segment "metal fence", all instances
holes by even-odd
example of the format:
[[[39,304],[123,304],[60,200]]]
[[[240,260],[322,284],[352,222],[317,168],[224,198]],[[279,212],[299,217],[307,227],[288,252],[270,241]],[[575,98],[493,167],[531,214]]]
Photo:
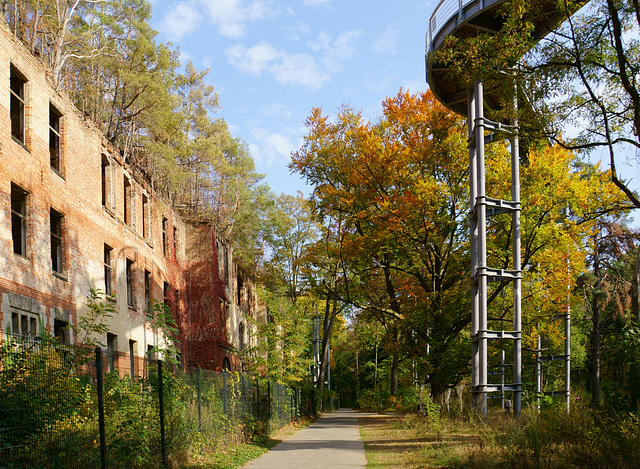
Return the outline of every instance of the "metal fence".
[[[134,380],[114,373],[103,373],[102,350],[86,351],[78,358],[78,351],[58,345],[54,339],[0,336],[0,468],[32,468],[177,467],[188,458],[190,448],[197,447],[203,452],[213,451],[220,446],[274,430],[316,410],[315,394],[255,377],[164,364],[160,361],[148,363],[147,377]]]

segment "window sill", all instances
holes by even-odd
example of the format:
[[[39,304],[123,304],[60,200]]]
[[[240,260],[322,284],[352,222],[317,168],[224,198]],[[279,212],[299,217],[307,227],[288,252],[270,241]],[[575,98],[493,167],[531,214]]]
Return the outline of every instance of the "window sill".
[[[135,306],[131,305],[127,305],[129,310],[132,311],[137,311],[137,308]]]
[[[25,143],[20,140],[13,135],[12,136],[12,140],[19,145],[25,150],[30,153],[30,151],[27,147]]]
[[[15,252],[13,253],[15,258],[20,259],[20,262],[26,262],[31,263],[31,259],[28,257],[24,255]]]
[[[67,277],[62,274],[62,273],[54,271],[52,271],[53,276],[65,282],[69,282],[68,281]]]
[[[66,182],[66,179],[60,171],[60,170],[57,169],[53,167],[50,167],[53,172],[59,176],[62,180]]]

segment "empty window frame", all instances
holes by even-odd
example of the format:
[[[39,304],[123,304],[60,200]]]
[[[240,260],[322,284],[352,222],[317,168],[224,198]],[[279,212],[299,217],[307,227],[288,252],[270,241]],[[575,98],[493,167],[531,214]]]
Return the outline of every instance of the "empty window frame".
[[[124,214],[124,218],[125,224],[131,226],[132,222],[132,187],[129,178],[125,176],[124,179],[124,208],[123,206]]]
[[[245,349],[245,327],[244,322],[240,322],[239,329],[239,350],[241,350],[241,351]]]
[[[10,68],[10,106],[11,136],[24,145],[25,142],[25,85],[27,81],[25,77],[12,65]]]
[[[147,360],[148,366],[150,366],[156,362],[156,354],[155,347],[152,345],[147,344]]]
[[[167,218],[163,217],[162,222],[162,241],[163,253],[166,257],[167,253],[167,238],[168,222]]]
[[[151,237],[151,233],[150,226],[151,228],[150,219],[151,221],[150,213],[150,209],[149,200],[146,194],[142,194],[142,233],[145,240],[149,240]]]
[[[173,258],[175,259],[177,255],[177,229],[174,225],[173,230]]]
[[[104,273],[105,295],[113,295],[112,282],[112,271],[113,273],[112,265],[113,249],[109,246],[105,244],[104,247]]]
[[[107,156],[103,154],[101,158],[101,185],[102,205],[110,209],[112,208],[111,205],[111,166],[110,162]]]
[[[109,333],[107,333],[107,355],[108,371],[111,372],[115,370],[116,358],[117,348],[118,350],[117,341],[117,335]]]
[[[33,336],[37,335],[38,327],[38,323],[37,316],[24,312],[15,312],[15,310],[12,314],[12,333],[15,335],[29,336]]]
[[[12,228],[13,252],[22,256],[26,256],[27,234],[27,199],[28,193],[19,187],[12,184],[11,187],[11,218]]]
[[[224,266],[224,283],[227,284],[229,283],[229,260],[228,251],[227,247],[223,245],[223,252],[224,260],[223,258]]]
[[[165,305],[170,307],[169,302],[170,289],[170,285],[166,282],[164,282],[163,285],[163,301]]]
[[[53,272],[63,273],[63,215],[51,208],[50,213],[51,250],[51,264]]]
[[[145,304],[147,309],[149,309],[151,305],[151,297],[152,299],[151,292],[151,274],[152,273],[147,270],[145,270],[144,278],[145,300]]]
[[[130,259],[126,259],[126,276],[127,298],[127,303],[129,307],[134,308],[135,306],[134,278],[134,271],[133,264],[134,266],[134,261]]]
[[[136,360],[137,346],[137,342],[133,340],[129,340],[129,347],[130,369],[130,376],[132,380],[135,379],[136,375]]]
[[[60,343],[67,344],[69,343],[69,326],[68,322],[58,319],[54,319],[54,337],[56,337]]]
[[[61,132],[60,127],[62,114],[56,109],[54,105],[50,103],[49,108],[49,138],[50,164],[51,168],[58,172],[61,172]]]

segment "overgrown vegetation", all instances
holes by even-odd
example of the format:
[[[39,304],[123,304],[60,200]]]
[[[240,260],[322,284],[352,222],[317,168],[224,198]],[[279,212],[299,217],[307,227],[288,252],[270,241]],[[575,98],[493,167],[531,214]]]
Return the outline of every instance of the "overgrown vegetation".
[[[101,346],[93,337],[104,335],[103,320],[111,314],[113,306],[95,291],[87,299],[89,312],[78,325],[75,337],[82,341],[73,346],[61,343],[44,331],[37,337],[16,337],[6,334],[0,343],[0,443],[1,466],[32,464],[54,467],[99,467],[100,442],[94,347]],[[236,374],[224,374],[193,369],[181,370],[170,365],[162,374],[166,450],[170,467],[196,467],[201,463],[223,460],[236,446],[244,456],[230,459],[227,464],[244,462],[274,444],[269,436],[275,430],[290,423],[291,419],[304,414],[303,396],[295,395],[292,388]],[[162,460],[160,430],[159,375],[154,363],[149,356],[143,375],[134,380],[115,371],[104,376],[105,437],[109,467],[134,468],[160,467]],[[163,323],[163,308],[155,308],[155,318]],[[172,347],[167,347],[163,354],[172,354]]]
[[[631,468],[636,467],[640,452],[638,444],[640,440],[640,423],[637,415],[616,413],[576,406],[570,414],[558,409],[538,413],[534,407],[527,408],[519,420],[502,413],[490,415],[486,421],[467,415],[458,418],[391,414],[364,417],[361,431],[370,467],[392,467],[415,468],[431,467],[450,468],[542,468],[601,467]]]

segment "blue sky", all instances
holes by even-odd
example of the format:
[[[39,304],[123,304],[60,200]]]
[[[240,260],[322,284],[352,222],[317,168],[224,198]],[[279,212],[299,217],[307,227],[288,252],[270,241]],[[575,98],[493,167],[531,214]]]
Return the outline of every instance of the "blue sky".
[[[375,120],[380,113],[383,98],[397,94],[401,87],[415,93],[426,90],[424,59],[426,25],[437,1],[308,0],[290,1],[250,0],[187,0],[181,1],[153,0],[152,26],[159,32],[159,41],[172,43],[180,48],[183,66],[190,59],[198,70],[210,69],[207,81],[216,88],[222,108],[217,113],[227,121],[233,136],[248,142],[258,172],[266,174],[265,180],[276,193],[294,194],[299,190],[308,193],[308,189],[297,175],[291,175],[287,167],[291,152],[299,148],[306,133],[305,120],[314,107],[321,107],[324,113],[335,116],[343,104],[362,111],[365,118]]]

